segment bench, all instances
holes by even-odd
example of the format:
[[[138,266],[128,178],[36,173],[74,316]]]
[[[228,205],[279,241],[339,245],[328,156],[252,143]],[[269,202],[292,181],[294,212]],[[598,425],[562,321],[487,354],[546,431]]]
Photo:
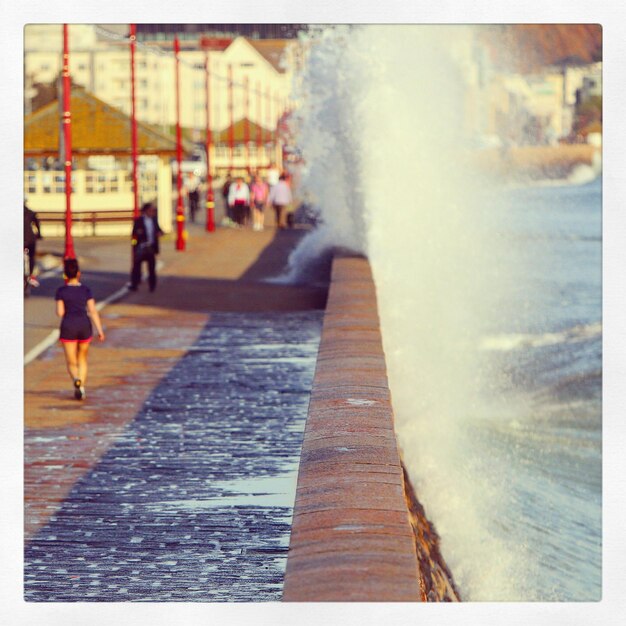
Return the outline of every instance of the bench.
[[[72,223],[87,223],[92,225],[92,234],[96,236],[96,225],[100,223],[123,222],[127,222],[131,225],[134,218],[134,210],[99,210],[97,211],[82,211],[72,212]],[[38,219],[42,224],[49,223],[65,223],[66,215],[65,211],[42,211],[37,214]]]

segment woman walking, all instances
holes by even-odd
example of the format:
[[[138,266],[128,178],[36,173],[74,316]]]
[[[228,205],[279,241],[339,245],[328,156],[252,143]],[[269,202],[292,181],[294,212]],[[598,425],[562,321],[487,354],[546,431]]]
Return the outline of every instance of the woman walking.
[[[64,265],[64,277],[67,283],[58,289],[55,296],[57,315],[62,318],[60,329],[60,340],[64,348],[67,370],[73,382],[74,396],[78,401],[86,397],[85,386],[87,375],[87,356],[92,334],[91,320],[95,325],[99,340],[104,341],[105,337],[100,319],[93,296],[89,287],[80,283],[80,273],[77,259],[66,259]]]
[[[253,211],[253,231],[262,231],[264,228],[264,209],[268,201],[269,189],[267,184],[263,181],[259,175],[255,175],[253,183],[250,188],[251,204]]]
[[[231,184],[229,188],[228,205],[232,208],[235,222],[238,228],[244,225],[246,213],[249,208],[250,200],[250,191],[242,176],[237,176],[235,183]]]

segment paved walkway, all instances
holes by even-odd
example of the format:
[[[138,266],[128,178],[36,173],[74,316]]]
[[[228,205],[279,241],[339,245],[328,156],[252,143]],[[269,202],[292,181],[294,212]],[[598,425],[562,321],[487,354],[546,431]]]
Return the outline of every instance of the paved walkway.
[[[303,232],[266,230],[262,233],[221,229],[210,235],[192,227],[186,252],[175,252],[173,239],[164,241],[159,286],[154,294],[143,288],[106,307],[101,313],[108,340],[91,348],[87,400],[74,401],[58,344],[25,366],[25,596],[27,601],[144,600],[226,601],[279,600],[281,595],[300,448],[318,345],[326,289],[313,286],[286,286],[262,280],[279,273]],[[83,266],[85,283],[96,286],[98,300],[122,288],[128,278],[128,242],[123,240],[76,240],[76,252]],[[54,329],[58,323],[49,313],[58,281],[52,277],[28,299],[25,312],[26,334]],[[44,242],[49,247],[63,242]]]

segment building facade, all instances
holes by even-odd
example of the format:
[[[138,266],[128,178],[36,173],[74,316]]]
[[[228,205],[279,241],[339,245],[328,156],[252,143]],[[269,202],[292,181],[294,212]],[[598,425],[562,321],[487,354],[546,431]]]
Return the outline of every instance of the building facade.
[[[199,35],[193,39],[188,36],[181,40],[179,59],[180,103],[180,121],[183,128],[196,130],[198,141],[206,128],[207,114],[206,62],[208,57],[210,101],[209,115],[211,128],[218,131],[227,127],[231,120],[230,102],[232,97],[232,120],[246,118],[268,129],[274,129],[279,119],[290,106],[292,73],[289,63],[296,57],[297,40],[252,40],[240,36],[233,39],[212,39]],[[123,34],[97,25],[69,25],[70,71],[73,81],[94,95],[130,116],[131,110],[130,42]],[[135,66],[135,86],[136,116],[138,120],[169,130],[176,124],[177,113],[175,79],[176,73],[172,39],[150,40],[144,32],[136,45]],[[24,27],[25,113],[32,112],[32,101],[37,84],[50,84],[58,79],[62,61],[62,24],[34,25]]]

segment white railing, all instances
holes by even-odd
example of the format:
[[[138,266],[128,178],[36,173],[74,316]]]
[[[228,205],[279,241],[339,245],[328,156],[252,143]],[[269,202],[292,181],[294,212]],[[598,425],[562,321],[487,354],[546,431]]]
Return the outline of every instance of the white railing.
[[[134,200],[132,174],[126,170],[73,170],[72,175],[72,212],[79,217],[93,216],[96,212],[128,212],[134,209]],[[64,171],[38,170],[25,170],[24,175],[24,195],[30,208],[36,211],[43,219],[43,235],[52,237],[64,235],[64,225],[59,223],[45,222],[46,214],[58,213],[65,210],[65,175]],[[171,213],[171,183],[168,179],[171,175],[171,169],[167,168],[143,170],[139,174],[139,197],[140,203],[157,200],[165,223],[164,227],[168,232]],[[99,234],[105,235],[124,234],[129,230],[128,224],[109,223],[98,227]],[[73,227],[73,234],[80,236],[93,235],[93,227],[78,221]]]
[[[125,194],[130,194],[132,202],[132,177],[130,172],[123,170],[100,171],[88,170],[74,170],[72,174],[72,192],[78,196],[88,196],[91,201],[100,202],[99,196],[106,195],[108,203],[113,202],[114,206],[107,207],[116,209]],[[44,196],[48,199],[55,195],[65,195],[65,171],[39,170],[31,171],[27,169],[24,173],[24,194],[31,202],[36,203],[40,196]],[[139,176],[139,182],[140,196],[155,197],[157,190],[157,171],[142,171]],[[120,204],[119,208],[129,208]]]

